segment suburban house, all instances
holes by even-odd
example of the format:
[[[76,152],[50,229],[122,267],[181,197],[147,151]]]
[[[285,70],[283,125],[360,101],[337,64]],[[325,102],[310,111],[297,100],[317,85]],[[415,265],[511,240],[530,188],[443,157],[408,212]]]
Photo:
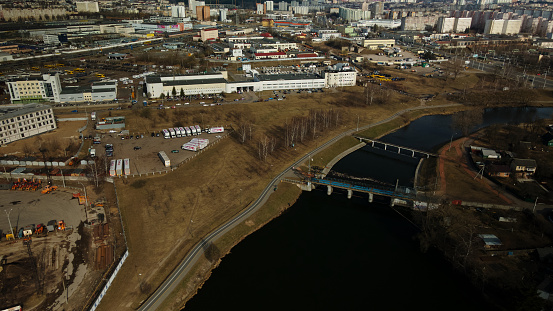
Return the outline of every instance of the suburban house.
[[[513,159],[510,166],[511,168],[511,172],[515,174],[517,178],[530,178],[534,175],[537,168],[536,160],[532,159],[515,159],[517,158]]]
[[[502,242],[501,241],[496,235],[492,234],[478,234],[479,237],[483,240],[485,249],[497,249],[502,246]]]
[[[488,173],[490,176],[497,177],[510,177],[511,172],[511,168],[507,165],[503,164],[492,164],[487,167]]]

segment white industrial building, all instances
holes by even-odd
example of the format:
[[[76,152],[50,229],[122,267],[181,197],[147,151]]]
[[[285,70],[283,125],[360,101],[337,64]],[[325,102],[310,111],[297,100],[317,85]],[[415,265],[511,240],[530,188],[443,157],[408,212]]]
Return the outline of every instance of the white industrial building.
[[[117,81],[108,81],[106,82],[96,82],[89,86],[82,87],[76,86],[70,86],[63,88],[63,89],[60,95],[60,102],[63,103],[94,102],[112,101],[117,99]]]
[[[0,108],[0,145],[5,144],[22,139],[53,130],[57,128],[52,108],[50,106],[41,104],[29,104],[16,108]]]
[[[325,78],[320,76],[316,74],[277,74],[275,75],[255,75],[253,80],[260,83],[261,90],[277,90],[298,89],[325,88]]]
[[[338,64],[328,70],[324,71],[324,76],[311,73],[285,74],[277,74],[261,75],[254,71],[253,78],[249,81],[231,82],[227,82],[227,72],[207,74],[159,76],[149,76],[145,77],[146,82],[145,89],[150,98],[158,98],[163,94],[167,97],[171,97],[174,89],[177,95],[180,95],[182,88],[184,95],[201,95],[255,91],[302,89],[307,89],[343,86],[355,86],[356,82],[356,71],[347,64]]]
[[[171,97],[173,93],[173,87],[178,95],[183,91],[185,95],[194,95],[219,94],[224,92],[227,81],[227,75],[226,71],[221,73],[205,74],[183,75],[157,76],[152,75],[145,77],[145,93],[151,98],[159,98],[163,94],[168,97]]]
[[[12,103],[36,101],[43,101],[60,102],[61,85],[59,78],[59,74],[54,75],[44,74],[41,76],[29,76],[12,79],[6,82],[10,94],[10,98]]]
[[[365,47],[372,50],[375,49],[385,48],[392,47],[396,44],[395,39],[365,39],[362,44],[364,48]]]

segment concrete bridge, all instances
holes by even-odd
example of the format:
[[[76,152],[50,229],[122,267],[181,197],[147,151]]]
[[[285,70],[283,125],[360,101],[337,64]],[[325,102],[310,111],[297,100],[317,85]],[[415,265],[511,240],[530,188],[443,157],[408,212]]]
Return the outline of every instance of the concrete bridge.
[[[412,157],[414,157],[417,155],[429,158],[430,156],[437,157],[440,155],[433,153],[412,148],[393,144],[384,142],[374,139],[366,138],[357,136],[353,136],[363,142],[370,144],[372,148],[377,148],[392,152],[397,152],[398,154],[402,154],[407,155],[401,152],[403,150],[410,152]]]
[[[395,204],[400,202],[406,205],[408,201],[414,201],[416,198],[416,190],[405,187],[399,187],[387,189],[383,189],[385,187],[377,188],[369,185],[359,184],[350,181],[331,179],[310,178],[304,180],[282,179],[281,181],[295,184],[305,191],[311,191],[315,185],[327,186],[327,194],[331,195],[333,191],[333,188],[346,189],[348,198],[352,197],[354,191],[358,192],[367,193],[369,196],[369,202],[373,202],[374,196],[375,195],[383,196],[391,198],[390,206],[394,206]]]

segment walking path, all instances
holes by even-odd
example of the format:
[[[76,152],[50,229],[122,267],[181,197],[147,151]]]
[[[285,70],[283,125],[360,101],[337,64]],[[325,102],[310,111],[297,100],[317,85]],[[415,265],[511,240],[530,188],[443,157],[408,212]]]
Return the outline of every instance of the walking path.
[[[340,139],[356,132],[388,122],[407,112],[424,109],[457,107],[461,104],[443,104],[445,105],[427,106],[419,106],[410,108],[400,111],[385,119],[356,129],[351,129],[336,136],[307,154],[289,166],[269,182],[256,201],[239,214],[206,236],[197,244],[191,250],[177,267],[161,285],[139,309],[139,311],[156,310],[164,301],[184,278],[203,254],[205,247],[211,243],[217,240],[261,208],[274,191],[273,189],[285,175],[292,173],[292,168],[299,165],[319,152],[330,146]]]

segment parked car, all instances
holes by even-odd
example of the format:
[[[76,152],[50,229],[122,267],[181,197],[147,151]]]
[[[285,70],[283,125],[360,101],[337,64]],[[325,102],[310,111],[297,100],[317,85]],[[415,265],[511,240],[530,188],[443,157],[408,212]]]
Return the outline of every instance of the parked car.
[[[140,146],[136,146],[135,145],[134,150],[139,150],[142,148]]]
[[[179,153],[179,150],[173,150],[170,152],[175,153]]]

